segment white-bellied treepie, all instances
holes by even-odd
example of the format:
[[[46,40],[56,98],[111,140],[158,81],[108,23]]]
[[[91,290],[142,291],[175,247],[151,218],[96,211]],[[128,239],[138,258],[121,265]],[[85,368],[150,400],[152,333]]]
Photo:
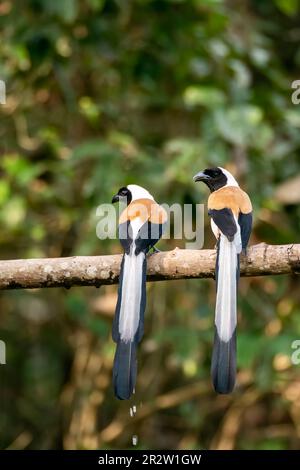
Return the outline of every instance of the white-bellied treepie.
[[[123,199],[128,204],[120,216],[118,230],[119,238],[124,250],[120,273],[118,297],[113,325],[112,337],[117,344],[113,369],[113,378],[115,395],[120,399],[129,399],[135,387],[137,368],[136,351],[137,345],[142,339],[144,328],[144,314],[146,302],[146,254],[157,242],[161,238],[167,218],[165,210],[155,202],[151,194],[145,189],[137,185],[130,185],[122,187],[112,199],[113,203]]]
[[[245,253],[250,236],[252,225],[252,206],[248,195],[241,190],[237,182],[230,172],[220,167],[206,169],[194,176],[194,182],[203,181],[211,191],[208,201],[208,213],[211,218],[212,231],[217,239],[217,254],[215,275],[217,292],[215,314],[215,335],[211,370],[214,387],[217,392],[223,394],[229,393],[234,389],[236,372],[236,336],[237,314],[237,287],[239,276],[239,255],[243,249]]]

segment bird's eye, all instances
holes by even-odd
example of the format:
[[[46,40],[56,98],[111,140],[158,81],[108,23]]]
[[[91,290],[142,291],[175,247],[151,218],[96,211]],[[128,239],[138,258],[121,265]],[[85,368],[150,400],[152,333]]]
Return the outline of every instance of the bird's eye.
[[[128,189],[126,188],[121,188],[119,191],[119,195],[123,196],[127,196],[128,192]]]

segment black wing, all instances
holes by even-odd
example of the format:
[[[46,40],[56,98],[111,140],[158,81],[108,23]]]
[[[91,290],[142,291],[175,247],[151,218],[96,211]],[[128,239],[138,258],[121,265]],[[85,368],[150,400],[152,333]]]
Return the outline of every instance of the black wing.
[[[135,254],[139,254],[141,252],[147,253],[158,241],[162,235],[164,230],[165,224],[157,224],[147,221],[140,229],[138,233],[136,240],[135,238],[135,243],[136,247]]]
[[[219,210],[211,209],[207,212],[212,218],[215,223],[222,233],[227,237],[229,241],[232,241],[237,231],[237,228],[235,220],[231,209],[227,208],[224,208]]]
[[[135,240],[135,244],[136,248],[135,253],[136,255],[142,252],[147,253],[158,241],[161,237],[164,230],[165,224],[155,224],[147,221],[141,227]],[[126,254],[129,254],[131,245],[133,240],[132,229],[129,221],[119,224],[118,231],[118,236],[122,246]]]
[[[124,250],[127,255],[130,251],[130,247],[132,243],[132,229],[130,225],[130,221],[126,221],[118,226],[118,237]]]
[[[241,232],[242,247],[244,251],[245,250],[248,244],[251,232],[252,226],[252,222],[253,218],[252,216],[252,212],[247,214],[240,213],[239,215],[238,222],[240,226]]]

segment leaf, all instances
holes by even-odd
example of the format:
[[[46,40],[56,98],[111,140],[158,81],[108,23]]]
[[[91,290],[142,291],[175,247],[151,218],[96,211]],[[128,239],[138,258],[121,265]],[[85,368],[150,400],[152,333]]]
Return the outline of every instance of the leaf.
[[[186,88],[183,97],[184,101],[187,106],[192,107],[198,106],[200,105],[213,108],[225,104],[225,97],[224,93],[220,90],[211,86],[190,86]]]
[[[294,16],[297,14],[300,5],[299,0],[275,0],[276,3],[279,9],[284,13],[289,16]]]
[[[79,9],[78,0],[47,0],[46,3],[46,8],[49,12],[58,16],[65,21],[65,22],[70,23],[74,21],[78,13],[78,7]]]
[[[252,143],[255,131],[258,129],[263,117],[262,111],[259,107],[252,105],[240,105],[242,106],[237,106],[226,109],[222,108],[215,111],[215,124],[221,136],[230,143],[246,147],[247,146]]]

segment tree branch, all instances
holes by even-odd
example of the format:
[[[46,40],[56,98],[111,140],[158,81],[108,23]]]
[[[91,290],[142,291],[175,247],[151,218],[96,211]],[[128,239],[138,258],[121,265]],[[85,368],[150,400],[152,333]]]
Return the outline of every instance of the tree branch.
[[[6,260],[0,261],[0,289],[36,288],[53,287],[90,286],[100,287],[101,285],[117,283],[122,255],[107,255],[105,256],[78,256],[66,258],[35,259],[19,260]],[[148,257],[148,267],[147,280],[152,281],[197,278],[214,278],[214,273],[216,250],[186,250],[176,249],[171,251],[154,254]],[[282,245],[275,245],[259,244],[249,248],[246,257],[241,254],[241,276],[253,276],[287,274],[300,274],[300,244]]]

